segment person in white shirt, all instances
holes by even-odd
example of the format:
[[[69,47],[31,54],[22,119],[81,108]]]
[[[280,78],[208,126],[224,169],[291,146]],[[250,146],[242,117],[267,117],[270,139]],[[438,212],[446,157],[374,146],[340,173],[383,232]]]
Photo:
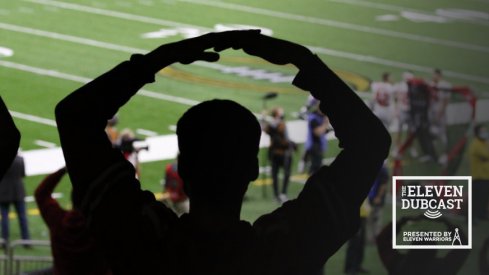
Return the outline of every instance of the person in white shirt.
[[[388,129],[391,123],[394,116],[394,86],[391,82],[390,77],[390,73],[386,72],[382,74],[382,82],[372,82],[371,87],[374,97],[372,107],[373,113],[383,122],[384,126]]]

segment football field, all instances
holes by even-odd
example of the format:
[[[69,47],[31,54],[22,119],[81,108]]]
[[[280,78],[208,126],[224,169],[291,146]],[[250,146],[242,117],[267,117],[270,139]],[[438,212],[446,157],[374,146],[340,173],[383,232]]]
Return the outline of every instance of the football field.
[[[454,85],[470,86],[479,99],[489,99],[489,0],[447,0],[425,1],[391,0],[277,0],[269,1],[247,0],[220,1],[190,0],[140,0],[128,1],[62,0],[0,0],[0,93],[9,108],[22,135],[21,148],[25,153],[58,148],[60,144],[54,119],[54,108],[57,102],[74,90],[128,58],[134,53],[145,53],[162,44],[214,31],[260,28],[264,34],[289,40],[305,45],[313,51],[362,97],[370,98],[369,84],[380,79],[382,72],[391,72],[394,80],[400,81],[402,72],[412,71],[415,75],[429,79],[434,68],[441,68],[446,79]],[[153,84],[148,85],[120,110],[118,129],[131,128],[139,138],[168,137],[174,135],[177,120],[189,107],[201,101],[216,98],[233,99],[258,114],[262,112],[264,104],[263,97],[267,92],[276,92],[278,97],[266,103],[268,107],[283,106],[288,120],[297,120],[296,114],[306,102],[307,94],[289,84],[297,72],[293,66],[275,66],[239,51],[226,50],[217,64],[200,62],[190,65],[175,64],[161,71]],[[250,187],[243,209],[242,218],[251,221],[279,206],[272,198],[268,179],[261,179]],[[167,160],[156,159],[142,164],[141,180],[143,187],[157,193],[162,191],[161,181]],[[46,228],[36,212],[34,203],[29,201],[31,233],[33,239],[48,239]],[[364,266],[374,274],[385,274],[374,245],[368,245]],[[345,254],[342,248],[328,263],[328,274],[341,273]],[[473,252],[464,268],[463,274],[476,274],[479,244],[475,243]],[[69,206],[69,182],[65,178],[57,191],[62,194],[60,201],[65,206]],[[296,174],[294,165],[294,176],[290,192],[292,198],[301,190],[304,177]],[[30,196],[43,175],[34,175],[26,178],[26,187]],[[489,225],[485,223],[474,229],[474,237],[486,238]],[[334,157],[338,150],[336,141],[331,140],[327,158]],[[468,163],[464,158],[457,174],[466,176]],[[11,227],[13,238],[18,237],[17,222],[13,220]],[[384,220],[391,220],[387,206]],[[478,112],[487,114],[487,110]]]

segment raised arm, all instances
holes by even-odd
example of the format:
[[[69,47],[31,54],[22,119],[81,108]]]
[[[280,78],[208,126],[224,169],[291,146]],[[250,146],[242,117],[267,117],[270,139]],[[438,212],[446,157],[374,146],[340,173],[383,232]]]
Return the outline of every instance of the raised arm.
[[[330,167],[323,167],[309,178],[303,190],[297,199],[285,204],[279,209],[255,222],[255,226],[262,228],[269,227],[274,223],[280,223],[289,230],[293,230],[292,237],[281,239],[285,252],[296,256],[294,261],[297,272],[305,272],[299,268],[307,265],[319,267],[357,231],[359,222],[359,208],[369,191],[384,161],[387,157],[391,141],[390,135],[382,124],[356,94],[344,83],[315,55],[305,47],[286,41],[261,35],[254,40],[242,42],[244,52],[261,57],[272,63],[280,65],[291,63],[300,70],[292,84],[309,92],[320,101],[320,109],[329,119],[340,142],[342,150]],[[279,238],[277,232],[268,232],[270,239]],[[304,250],[289,253],[290,249],[296,249],[304,246]]]
[[[20,139],[20,134],[14,123],[6,106],[2,98],[0,96],[0,153],[0,180],[2,179],[5,173],[9,168],[17,153],[19,147]]]
[[[56,119],[66,163],[77,199],[84,197],[91,183],[110,167],[118,163],[124,166],[125,160],[119,151],[113,148],[104,130],[107,122],[139,89],[147,83],[153,82],[155,73],[172,63],[179,62],[187,65],[197,60],[210,61],[218,60],[219,54],[205,51],[210,48],[219,45],[219,41],[233,35],[235,32],[214,33],[161,46],[146,55],[133,55],[130,60],[122,63],[69,95],[56,106]]]
[[[63,168],[47,176],[39,185],[36,189],[34,194],[36,202],[40,211],[41,215],[46,223],[50,228],[60,223],[66,211],[63,209],[61,207],[56,200],[52,198],[52,194],[54,190],[58,184],[65,173],[67,169]]]
[[[313,96],[320,100],[320,110],[327,115],[334,129],[342,150],[327,170],[327,172],[318,173],[328,177],[320,179],[323,184],[334,184],[336,189],[343,198],[354,204],[355,207],[359,207],[370,189],[385,159],[387,158],[391,142],[390,135],[380,121],[354,92],[316,56],[310,55],[304,58],[304,62],[298,65],[300,71],[293,84],[311,92]]]

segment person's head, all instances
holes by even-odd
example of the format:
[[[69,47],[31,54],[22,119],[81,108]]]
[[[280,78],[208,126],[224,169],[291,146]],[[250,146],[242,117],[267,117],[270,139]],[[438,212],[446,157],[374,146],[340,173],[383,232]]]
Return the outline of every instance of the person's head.
[[[177,131],[179,151],[179,173],[184,183],[184,188],[191,201],[196,201],[218,205],[241,201],[249,183],[258,177],[258,152],[261,133],[261,128],[256,118],[249,110],[235,102],[228,100],[219,100],[215,99],[201,103],[190,108],[179,120],[177,124]]]
[[[474,129],[474,133],[476,137],[482,140],[489,141],[489,130],[486,126],[482,124],[477,124]]]
[[[403,80],[406,82],[414,78],[414,74],[410,71],[407,71],[403,73],[402,76]]]
[[[114,115],[111,119],[107,120],[107,126],[110,127],[115,127],[118,123],[118,116],[116,115]]]
[[[443,75],[441,69],[437,68],[436,67],[433,71],[433,81],[440,81],[442,79]]]
[[[382,75],[382,81],[385,82],[390,82],[390,73],[388,72],[384,72]]]
[[[283,108],[279,107],[275,107],[271,112],[271,116],[275,119],[282,120],[284,117],[284,112]]]

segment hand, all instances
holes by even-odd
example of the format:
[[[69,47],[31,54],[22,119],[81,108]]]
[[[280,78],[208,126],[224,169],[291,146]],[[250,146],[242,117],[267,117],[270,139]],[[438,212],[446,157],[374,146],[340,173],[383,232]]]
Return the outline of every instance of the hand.
[[[258,33],[254,35],[236,37],[236,39],[225,41],[221,45],[214,47],[214,50],[218,52],[228,48],[241,49],[248,54],[260,57],[274,64],[283,65],[291,63],[300,69],[306,60],[313,55],[311,51],[304,46],[291,42],[267,36]]]
[[[243,40],[250,40],[251,37],[259,34],[260,30],[242,30],[238,31],[229,31],[217,33],[210,33],[197,37],[163,45],[154,50],[146,55],[147,60],[152,64],[155,70],[159,70],[171,64],[178,62],[184,64],[189,64],[196,61],[203,61],[214,62],[219,59],[219,54],[209,50],[213,48],[222,50],[231,47]]]

